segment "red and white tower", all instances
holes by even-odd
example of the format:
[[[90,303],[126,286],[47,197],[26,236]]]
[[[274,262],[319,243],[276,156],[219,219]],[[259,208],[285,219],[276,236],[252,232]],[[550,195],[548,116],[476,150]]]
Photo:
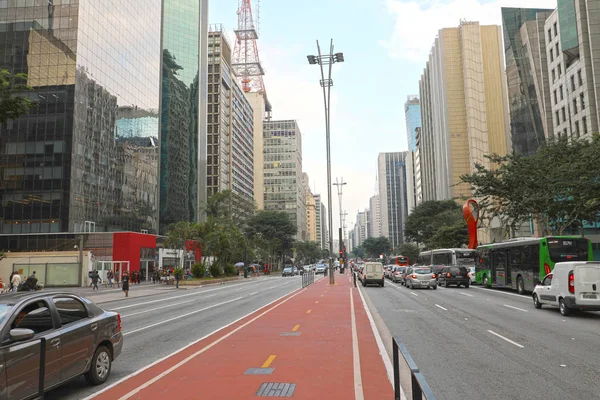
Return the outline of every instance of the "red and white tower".
[[[255,24],[250,0],[239,0],[238,15],[238,28],[234,31],[236,36],[232,65],[233,71],[241,85],[244,92],[252,92],[265,93],[263,78],[264,72],[260,61],[257,44],[258,34],[258,30]]]

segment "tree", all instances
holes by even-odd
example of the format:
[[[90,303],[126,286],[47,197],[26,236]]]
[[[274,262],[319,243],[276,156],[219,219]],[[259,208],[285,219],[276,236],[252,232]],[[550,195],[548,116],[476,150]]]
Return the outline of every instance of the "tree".
[[[293,245],[293,237],[297,232],[297,227],[292,221],[287,213],[276,211],[260,211],[248,219],[246,230],[246,234],[257,243],[267,247],[268,254],[273,257],[278,256],[283,260],[285,253],[290,251]]]
[[[11,74],[8,70],[0,69],[0,123],[5,123],[9,120],[15,119],[28,112],[35,104],[35,103],[28,98],[23,96],[23,93],[32,90],[29,86],[24,83],[27,79],[27,75],[22,73],[16,74]]]
[[[434,200],[424,202],[416,207],[406,220],[405,227],[405,235],[411,241],[418,243],[424,244],[427,248],[432,249],[443,247],[461,247],[468,242],[468,231],[462,213],[461,207],[453,200],[448,200],[440,201]],[[449,236],[449,232],[454,232],[456,236],[455,240],[450,240]],[[452,246],[445,245],[451,242]]]
[[[397,253],[399,254],[396,255],[402,255],[408,257],[409,261],[411,264],[415,263],[417,259],[420,252],[419,248],[417,245],[410,243],[405,243],[400,245],[396,252]]]
[[[358,258],[364,258],[365,254],[365,252],[363,246],[358,246],[353,248],[350,254],[351,254],[351,256]]]
[[[315,263],[317,261],[321,258],[321,250],[315,242],[309,241],[299,241],[294,243],[294,247],[296,255],[295,259],[297,263],[303,265]]]
[[[566,139],[548,140],[535,155],[526,157],[515,155],[502,156],[494,155],[486,157],[496,166],[491,169],[477,163],[475,172],[461,177],[462,181],[470,184],[474,197],[479,199],[483,220],[488,221],[498,217],[502,224],[512,230],[518,229],[524,222],[529,222],[532,217],[539,223],[544,235],[561,234],[568,228],[578,227],[583,231],[584,221],[597,221],[600,216],[600,138],[597,134],[591,141],[578,139]]]
[[[365,253],[368,257],[377,258],[382,254],[385,255],[389,254],[391,250],[391,245],[389,241],[386,237],[381,236],[376,238],[367,238],[362,244]]]

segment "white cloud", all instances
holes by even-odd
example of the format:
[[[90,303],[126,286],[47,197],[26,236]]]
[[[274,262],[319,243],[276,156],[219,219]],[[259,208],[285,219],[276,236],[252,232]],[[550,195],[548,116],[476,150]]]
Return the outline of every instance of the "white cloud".
[[[386,0],[387,10],[395,17],[395,26],[390,39],[380,42],[381,45],[388,49],[391,57],[407,59],[411,61],[424,62],[427,58],[436,36],[439,30],[446,27],[454,27],[459,25],[461,19],[473,21],[478,21],[482,24],[492,24],[501,25],[501,7],[556,8],[557,0],[494,0],[484,2],[480,0],[450,0],[410,1]]]

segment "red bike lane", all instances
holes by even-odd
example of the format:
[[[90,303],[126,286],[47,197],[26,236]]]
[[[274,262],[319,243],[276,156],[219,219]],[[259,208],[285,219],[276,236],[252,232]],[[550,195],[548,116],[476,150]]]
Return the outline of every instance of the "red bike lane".
[[[258,396],[274,395],[299,399],[356,399],[377,400],[393,398],[393,391],[365,310],[359,295],[347,275],[336,275],[336,285],[329,285],[329,278],[322,279],[305,289],[293,293],[188,347],[182,351],[90,397],[96,399],[227,399],[253,399]],[[360,357],[360,364],[354,363]]]

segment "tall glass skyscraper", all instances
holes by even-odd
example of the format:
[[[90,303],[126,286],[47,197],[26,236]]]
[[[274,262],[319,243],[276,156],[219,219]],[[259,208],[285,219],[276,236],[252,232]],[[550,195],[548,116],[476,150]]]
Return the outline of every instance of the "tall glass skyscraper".
[[[419,99],[417,95],[413,95],[408,97],[407,101],[405,104],[405,116],[407,133],[408,151],[415,152],[417,148],[416,132],[417,128],[421,128],[421,108]]]
[[[160,232],[165,233],[169,225],[181,221],[193,221],[200,218],[199,207],[206,199],[206,94],[207,66],[205,57],[200,57],[205,51],[208,39],[207,12],[207,0],[163,0],[162,37],[161,49],[162,53],[160,140]]]
[[[0,248],[11,249],[51,248],[51,233],[123,230],[156,232],[158,228],[158,167],[161,0],[146,0],[141,7],[138,0],[69,0],[31,0],[26,2],[0,1],[0,68],[28,75],[27,83],[34,89],[28,95],[39,103],[29,113],[0,127]],[[194,81],[186,71],[177,72],[187,82]]]

